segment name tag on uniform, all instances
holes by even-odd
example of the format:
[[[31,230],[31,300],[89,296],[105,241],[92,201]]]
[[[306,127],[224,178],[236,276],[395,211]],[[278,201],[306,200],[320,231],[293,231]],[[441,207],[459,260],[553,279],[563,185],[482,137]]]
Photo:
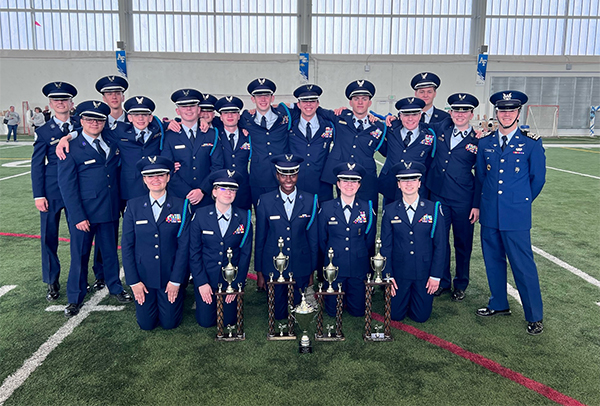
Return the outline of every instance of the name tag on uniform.
[[[136,225],[139,225],[148,224],[148,220],[138,220],[137,222],[136,220]]]
[[[342,120],[338,120],[338,123],[341,124],[347,125],[347,122]]]
[[[182,144],[183,145],[175,145],[174,148],[177,149],[185,149],[186,147],[186,146]]]
[[[214,231],[210,230],[202,230],[202,234],[210,235],[214,235]]]
[[[328,225],[338,225],[338,222],[336,221],[330,221],[329,220]]]
[[[123,139],[122,137],[121,141],[126,142],[130,141],[129,140],[125,138]]]
[[[57,144],[60,140],[61,139],[57,139],[52,141],[51,140],[50,145],[52,145]]]
[[[401,223],[403,221],[400,219],[396,220],[391,220],[391,224]]]
[[[275,215],[277,216],[270,216],[269,219],[272,220],[278,220],[282,217],[279,215]]]
[[[96,163],[96,159],[90,159],[92,160],[84,161],[84,164],[87,165],[91,164]]]

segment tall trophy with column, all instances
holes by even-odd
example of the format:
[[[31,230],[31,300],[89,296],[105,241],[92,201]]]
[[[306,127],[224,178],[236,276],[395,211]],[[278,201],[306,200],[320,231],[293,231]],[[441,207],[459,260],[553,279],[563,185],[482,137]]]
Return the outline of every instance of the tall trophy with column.
[[[243,309],[243,297],[244,293],[242,287],[242,283],[238,283],[237,290],[232,286],[238,274],[238,268],[232,264],[233,251],[230,246],[227,251],[228,264],[222,268],[222,274],[224,279],[228,284],[227,288],[223,292],[221,283],[218,284],[218,290],[216,294],[217,320],[217,331],[216,340],[221,341],[238,341],[245,340]],[[237,303],[237,317],[236,324],[232,326],[227,326],[228,333],[224,335],[224,311],[223,306],[224,296],[234,295]]]
[[[374,280],[371,279],[371,274],[367,274],[365,302],[365,328],[363,337],[365,341],[392,341],[391,330],[391,288],[392,284],[389,272],[383,279],[383,272],[386,266],[386,257],[383,257],[380,252],[382,243],[381,239],[377,239],[375,247],[376,251],[375,256],[371,257],[371,267],[374,273]],[[385,303],[384,308],[384,322],[383,326],[376,326],[372,329],[372,299],[375,286],[384,286],[385,291],[384,296]],[[380,331],[383,327],[383,332]]]
[[[343,296],[346,294],[342,291],[342,284],[338,283],[338,290],[334,290],[334,282],[337,278],[339,273],[339,267],[333,265],[334,251],[330,246],[328,252],[329,264],[323,268],[324,277],[328,284],[327,290],[323,291],[323,284],[319,282],[319,290],[316,294],[319,307],[317,315],[315,339],[318,341],[345,341],[342,329]],[[336,296],[336,311],[335,334],[332,333],[333,326],[328,325],[326,335],[323,331],[323,322],[324,296],[329,296],[331,295]]]
[[[294,319],[292,314],[288,312],[288,319],[287,326],[280,323],[279,328],[279,333],[275,333],[275,285],[287,285],[288,293],[287,297],[288,303],[288,308],[292,308],[294,304],[294,287],[295,283],[292,272],[288,273],[289,279],[286,280],[284,274],[289,264],[289,256],[283,254],[284,241],[283,237],[279,237],[278,242],[279,254],[273,257],[273,263],[274,267],[278,273],[278,277],[275,281],[273,272],[269,272],[269,280],[267,281],[268,293],[268,327],[267,340],[294,340],[296,337],[294,333]],[[283,332],[287,327],[287,332]]]

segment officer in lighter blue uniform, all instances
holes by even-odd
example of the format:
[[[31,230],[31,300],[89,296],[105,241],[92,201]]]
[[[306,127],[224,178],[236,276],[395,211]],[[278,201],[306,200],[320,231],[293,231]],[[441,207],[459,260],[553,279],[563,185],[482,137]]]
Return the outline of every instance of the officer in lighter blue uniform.
[[[146,186],[146,194],[129,200],[123,217],[122,255],[126,281],[130,285],[136,301],[136,316],[138,324],[142,330],[152,330],[159,325],[166,329],[176,328],[182,320],[185,291],[180,291],[180,285],[186,281],[189,252],[189,235],[187,227],[191,216],[188,202],[166,193],[166,189],[170,176],[174,169],[172,160],[159,156],[146,156],[135,163],[143,178],[143,182]]]
[[[229,262],[227,255],[228,248],[232,250],[232,265],[238,268],[238,273],[232,284],[233,288],[237,290],[240,283],[245,286],[252,250],[252,233],[251,212],[232,205],[243,176],[235,170],[225,169],[211,173],[208,182],[213,185],[212,194],[214,204],[200,208],[196,211],[190,227],[190,266],[195,287],[196,305],[196,319],[201,327],[210,327],[216,325],[216,299],[214,295],[217,291],[220,283],[224,291],[228,285],[223,276],[222,270]],[[235,325],[237,320],[235,296],[229,295],[225,297],[224,309],[224,325]]]
[[[171,94],[171,99],[177,106],[176,110],[181,118],[181,129],[177,132],[167,130],[161,155],[181,165],[174,174],[169,185],[169,191],[174,193],[176,197],[189,199],[194,211],[199,207],[211,204],[210,192],[212,188],[207,181],[209,174],[223,168],[223,153],[217,133],[213,131],[201,132],[198,127],[200,110],[199,104],[203,96],[199,91],[192,89],[181,89]]]
[[[371,200],[377,213],[378,205],[377,174],[377,166],[373,155],[383,147],[387,129],[384,123],[380,122],[371,123],[368,118],[368,112],[371,105],[371,100],[375,93],[375,86],[367,80],[357,80],[352,82],[346,87],[345,94],[353,110],[345,110],[337,117],[332,110],[319,109],[317,114],[334,123],[334,145],[329,155],[323,171],[322,180],[328,183],[337,184],[337,179],[334,173],[334,168],[341,163],[352,162],[358,163],[364,167],[366,172],[362,180],[361,187],[358,192],[358,198],[366,201]]]
[[[421,185],[420,179],[425,169],[424,165],[418,162],[403,162],[395,165],[392,169],[398,179],[397,183],[402,192],[402,198],[386,206],[381,225],[382,255],[387,258],[386,272],[390,272],[393,279],[391,307],[391,319],[400,321],[407,316],[415,322],[424,322],[431,316],[434,293],[438,288],[443,269],[445,256],[445,226],[440,203],[420,198],[418,191]]]
[[[288,109],[285,105],[280,103],[276,109],[271,106],[275,99],[276,84],[267,78],[257,78],[248,85],[247,90],[251,97],[252,102],[256,104],[256,111],[252,116],[247,110],[242,113],[240,126],[248,131],[251,145],[250,184],[253,203],[256,207],[260,195],[277,189],[279,185],[274,168],[270,161],[274,157],[282,154],[289,153],[288,133],[291,128],[292,118]]]
[[[411,86],[415,91],[415,96],[425,101],[425,105],[423,109],[420,121],[427,124],[432,123],[439,122],[449,118],[449,114],[444,111],[437,108],[433,105],[434,100],[437,94],[437,90],[441,84],[441,79],[435,74],[431,72],[421,72],[413,77],[411,81]]]
[[[246,210],[250,209],[252,205],[248,168],[251,148],[250,139],[244,132],[239,125],[240,113],[243,107],[243,101],[237,97],[233,96],[225,96],[217,101],[215,107],[221,116],[212,121],[215,128],[219,133],[220,143],[223,153],[224,167],[228,169],[235,170],[242,178],[237,191],[233,205]]]
[[[255,271],[260,272],[267,281],[272,271],[276,279],[279,275],[273,265],[273,258],[279,254],[278,241],[281,236],[284,242],[283,254],[289,256],[289,264],[284,276],[288,280],[288,273],[292,271],[295,282],[294,299],[296,304],[300,302],[299,289],[305,291],[317,264],[318,246],[318,227],[317,223],[318,203],[318,196],[303,191],[296,188],[296,184],[302,158],[289,154],[274,157],[271,161],[277,171],[277,176],[280,186],[277,190],[261,195],[256,210]],[[287,317],[287,288],[283,285],[275,285],[275,319],[281,319]]]
[[[342,163],[335,167],[334,171],[338,179],[337,185],[341,195],[336,199],[325,202],[318,214],[319,238],[320,255],[325,256],[324,264],[328,265],[327,254],[331,247],[334,253],[333,264],[340,269],[333,288],[338,289],[337,284],[342,283],[342,289],[345,293],[344,301],[349,314],[356,317],[364,316],[365,307],[365,283],[366,275],[370,269],[370,257],[374,252],[374,247],[377,221],[372,202],[357,198],[357,192],[361,186],[361,181],[366,172],[362,166],[356,163]],[[325,296],[325,305],[327,313],[333,318],[336,313],[336,299],[332,296]]]
[[[101,133],[111,109],[104,102],[91,100],[78,104],[77,113],[80,117],[81,127],[78,139],[71,144],[69,153],[64,161],[59,161],[58,172],[58,181],[62,196],[69,214],[70,245],[71,263],[67,285],[67,295],[69,304],[65,310],[65,317],[71,317],[78,314],[87,292],[87,279],[88,263],[92,245],[92,240],[96,237],[95,241],[102,253],[105,282],[110,292],[120,303],[128,303],[134,300],[124,289],[119,278],[119,263],[117,253],[116,228],[118,223],[119,210],[118,169],[120,159],[119,150],[101,137]]]
[[[289,132],[289,144],[290,152],[296,156],[303,158],[298,176],[297,188],[319,196],[319,203],[333,199],[333,184],[322,181],[322,175],[333,138],[334,127],[332,122],[316,114],[319,106],[319,98],[323,91],[319,86],[312,84],[306,84],[295,89],[294,96],[299,100],[294,110],[292,127]],[[299,116],[296,115],[299,110]]]
[[[51,301],[56,300],[59,296],[60,263],[57,253],[61,212],[65,207],[58,183],[58,160],[55,149],[60,138],[74,129],[75,123],[69,113],[73,105],[72,98],[78,94],[76,88],[67,82],[50,82],[42,88],[42,93],[49,99],[49,103],[55,115],[41,127],[36,128],[31,163],[31,173],[32,187],[36,208],[40,211],[42,268],[43,281],[47,284],[46,300]]]
[[[479,219],[479,202],[482,188],[473,173],[477,156],[479,140],[469,121],[473,118],[473,110],[480,104],[476,97],[467,93],[457,93],[450,96],[447,101],[451,108],[450,112],[451,118],[437,123],[430,124],[437,135],[436,152],[428,173],[426,185],[430,192],[429,200],[442,202],[447,234],[446,258],[443,275],[439,288],[434,296],[438,296],[454,287],[451,297],[453,301],[463,301],[469,281],[469,271],[473,240],[474,224]],[[451,281],[449,233],[452,227],[455,255],[455,278]]]
[[[482,249],[491,296],[487,307],[476,310],[477,315],[484,317],[499,315],[511,315],[507,298],[507,256],[509,260],[528,324],[526,332],[535,336],[543,332],[543,306],[537,270],[532,251],[530,233],[532,221],[532,204],[543,188],[546,172],[545,153],[540,136],[529,133],[524,133],[517,127],[522,106],[529,99],[524,93],[517,91],[503,91],[492,95],[489,100],[494,105],[499,126],[497,130],[487,136],[480,139],[476,165],[476,175],[482,184],[480,211],[481,237]]]
[[[399,120],[394,120],[386,138],[386,144],[383,149],[386,153],[386,160],[379,175],[378,182],[379,191],[385,198],[384,204],[388,204],[400,198],[401,192],[396,185],[396,174],[390,169],[399,163],[410,162],[417,162],[423,164],[425,168],[422,174],[421,181],[423,185],[419,190],[421,196],[426,198],[427,192],[424,184],[426,180],[427,170],[434,154],[436,139],[434,133],[429,129],[429,125],[419,121],[422,110],[425,106],[425,101],[415,97],[407,97],[397,101],[395,105],[399,112]]]

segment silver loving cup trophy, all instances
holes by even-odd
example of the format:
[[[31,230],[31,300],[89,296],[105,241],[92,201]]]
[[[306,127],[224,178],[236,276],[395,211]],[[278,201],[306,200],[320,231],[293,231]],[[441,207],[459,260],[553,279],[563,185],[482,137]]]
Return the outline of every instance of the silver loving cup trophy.
[[[325,279],[329,282],[329,286],[327,290],[328,293],[333,293],[334,291],[333,287],[333,283],[336,279],[338,275],[339,271],[339,267],[333,265],[332,260],[333,262],[334,252],[331,246],[328,251],[329,263],[326,267],[323,268]]]
[[[381,239],[377,239],[375,244],[376,252],[375,256],[371,257],[371,266],[374,272],[374,283],[382,283],[383,270],[385,269],[386,265],[386,257],[383,257],[380,252],[381,246]]]
[[[309,326],[314,320],[317,314],[318,306],[312,306],[306,301],[305,290],[302,294],[302,299],[300,304],[293,309],[290,305],[289,310],[290,314],[292,314],[295,321],[303,332],[301,338],[299,345],[299,353],[312,353],[312,347],[310,339],[307,332]]]
[[[285,282],[285,279],[283,275],[284,272],[287,268],[289,264],[289,256],[284,255],[283,253],[284,241],[282,237],[279,237],[278,242],[278,246],[280,250],[279,254],[273,257],[273,263],[275,267],[279,273],[279,277],[276,281],[280,283]]]
[[[236,279],[238,272],[238,267],[232,265],[232,260],[233,252],[230,246],[227,250],[227,256],[229,263],[224,267],[222,267],[222,271],[223,277],[228,283],[228,287],[226,289],[225,293],[233,293],[235,292],[232,286],[233,281]]]

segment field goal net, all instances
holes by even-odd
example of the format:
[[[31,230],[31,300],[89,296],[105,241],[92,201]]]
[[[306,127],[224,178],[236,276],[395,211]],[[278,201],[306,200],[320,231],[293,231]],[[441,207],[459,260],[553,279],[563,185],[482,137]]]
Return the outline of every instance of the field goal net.
[[[558,129],[559,105],[528,105],[527,108],[526,124],[530,127],[530,131],[544,137],[558,137]]]

